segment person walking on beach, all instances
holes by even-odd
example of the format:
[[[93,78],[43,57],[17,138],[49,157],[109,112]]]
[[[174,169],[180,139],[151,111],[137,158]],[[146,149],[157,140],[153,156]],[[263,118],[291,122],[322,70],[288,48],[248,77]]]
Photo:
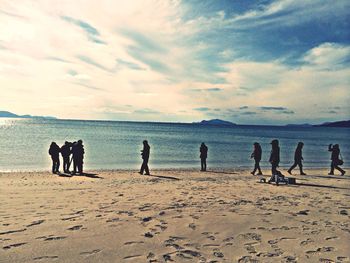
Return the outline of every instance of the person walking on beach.
[[[60,162],[59,158],[60,148],[55,142],[52,142],[49,149],[49,155],[51,155],[52,163],[52,173],[54,174],[59,173]]]
[[[141,154],[143,161],[143,162],[140,169],[140,173],[142,176],[144,171],[145,171],[145,175],[150,175],[148,164],[150,152],[150,147],[147,140],[144,140],[143,143],[143,150],[141,150]]]
[[[250,173],[253,175],[255,175],[255,173],[258,169],[258,174],[256,175],[262,175],[262,170],[261,172],[260,164],[259,164],[261,160],[262,155],[262,151],[261,147],[259,143],[255,142],[254,145],[254,149],[252,155],[251,153],[251,158],[254,158],[255,162],[254,170]]]
[[[291,174],[292,174],[292,170],[298,165],[300,170],[300,175],[306,175],[303,171],[303,167],[302,163],[303,159],[302,153],[302,149],[304,145],[304,143],[303,142],[299,142],[295,151],[294,160],[294,164],[289,168],[288,173]]]
[[[339,158],[340,152],[339,145],[337,144],[333,145],[333,147],[331,143],[328,147],[328,151],[332,152],[331,153],[331,169],[329,173],[329,175],[334,175],[334,169],[336,169],[341,172],[341,175],[343,175],[345,174],[345,170],[344,170],[338,166],[343,164],[343,160]]]
[[[84,149],[83,142],[82,140],[78,140],[78,142],[74,143],[72,147],[73,161],[73,173],[71,174],[76,174],[77,170],[80,175],[84,174],[83,173],[83,161],[85,152]]]
[[[205,144],[206,143],[202,142],[200,147],[200,151],[201,167],[201,171],[206,171],[206,167],[207,167],[206,163],[208,148]]]
[[[279,141],[275,139],[271,141],[272,148],[269,160],[272,166],[271,172],[272,170],[272,175],[269,181],[270,182],[275,181],[277,185],[278,183],[278,176],[281,175],[282,175],[280,171],[277,170],[278,165],[279,167],[280,158],[280,154]]]
[[[70,167],[70,161],[71,147],[72,143],[65,141],[65,143],[61,148],[61,153],[63,160],[63,168],[65,173],[70,173],[69,169]]]

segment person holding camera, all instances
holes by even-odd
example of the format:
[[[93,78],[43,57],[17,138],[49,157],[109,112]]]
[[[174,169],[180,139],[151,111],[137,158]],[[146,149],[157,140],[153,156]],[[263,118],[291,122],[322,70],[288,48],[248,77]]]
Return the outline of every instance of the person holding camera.
[[[329,173],[329,175],[334,175],[334,169],[336,169],[341,172],[342,177],[345,173],[345,170],[344,170],[338,166],[343,164],[343,162],[342,158],[339,158],[339,154],[341,156],[340,150],[338,144],[332,145],[333,144],[329,144],[328,149],[331,153],[331,169]]]

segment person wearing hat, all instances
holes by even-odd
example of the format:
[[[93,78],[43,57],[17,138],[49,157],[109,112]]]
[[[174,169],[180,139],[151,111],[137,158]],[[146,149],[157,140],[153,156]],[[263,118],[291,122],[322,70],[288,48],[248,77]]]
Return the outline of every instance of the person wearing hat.
[[[206,163],[208,148],[205,144],[203,141],[200,147],[200,151],[201,167],[201,171],[206,171],[206,167],[207,167]]]
[[[253,175],[255,175],[255,173],[258,169],[258,174],[256,175],[262,175],[261,169],[259,164],[261,160],[262,155],[262,151],[261,147],[259,143],[256,142],[252,145],[254,145],[254,149],[252,155],[251,153],[251,158],[254,158],[255,162],[254,170],[250,173]]]
[[[272,175],[269,181],[270,182],[274,180],[276,181],[276,184],[278,184],[278,180],[276,180],[281,173],[281,172],[277,170],[278,165],[279,167],[280,158],[280,154],[279,141],[276,139],[275,139],[271,141],[272,148],[269,160],[272,166],[271,171],[272,171]]]
[[[141,154],[143,161],[143,162],[140,169],[140,173],[142,176],[144,171],[145,171],[145,175],[150,175],[148,164],[150,152],[150,147],[147,140],[144,140],[143,143],[143,150],[141,150]]]
[[[330,144],[327,150],[331,152],[331,169],[329,173],[329,175],[334,175],[334,169],[336,169],[341,172],[341,175],[343,175],[345,174],[345,170],[344,170],[337,165],[343,165],[343,160],[339,158],[340,152],[339,145],[337,144],[334,145]]]
[[[307,175],[303,172],[303,168],[302,161],[303,160],[302,153],[302,149],[304,145],[304,143],[303,142],[299,142],[295,151],[294,160],[294,164],[289,168],[288,173],[291,174],[292,174],[292,170],[298,165],[300,170],[300,175]]]

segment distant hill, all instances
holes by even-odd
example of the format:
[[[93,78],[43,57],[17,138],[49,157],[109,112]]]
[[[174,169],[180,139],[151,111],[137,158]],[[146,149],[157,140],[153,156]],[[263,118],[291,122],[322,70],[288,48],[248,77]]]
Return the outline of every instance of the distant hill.
[[[302,124],[288,124],[284,126],[291,127],[312,127],[313,125],[306,123]]]
[[[18,115],[8,111],[0,111],[0,118],[37,118],[52,119],[56,119],[55,117],[47,116],[40,116],[24,115]]]
[[[331,122],[327,122],[319,125],[315,125],[313,126],[320,127],[343,127],[350,128],[350,120],[346,120],[348,121],[343,121]]]
[[[236,126],[237,124],[231,122],[218,119],[213,119],[211,120],[203,120],[200,122],[194,122],[194,124],[208,125],[223,126]]]

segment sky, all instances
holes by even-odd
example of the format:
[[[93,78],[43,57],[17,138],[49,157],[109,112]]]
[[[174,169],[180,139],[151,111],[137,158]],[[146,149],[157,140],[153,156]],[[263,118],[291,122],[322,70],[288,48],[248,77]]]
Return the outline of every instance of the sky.
[[[176,122],[188,122],[218,118],[241,124],[268,124],[313,123],[350,119],[350,0],[262,0],[258,1],[248,0],[183,0],[134,0],[130,1],[118,0],[24,0],[18,1],[0,0],[0,109],[22,114],[53,116],[66,119],[118,120]]]

